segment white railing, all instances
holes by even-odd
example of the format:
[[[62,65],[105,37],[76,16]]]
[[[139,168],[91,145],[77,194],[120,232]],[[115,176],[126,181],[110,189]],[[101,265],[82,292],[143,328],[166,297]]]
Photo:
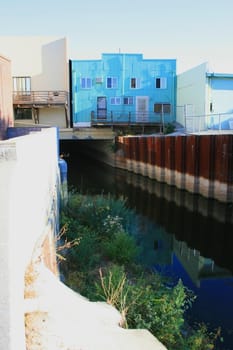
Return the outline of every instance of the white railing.
[[[220,113],[218,114],[213,114],[197,116],[186,116],[185,119],[185,126],[186,132],[190,133],[208,131],[215,131],[232,130],[233,133],[233,113]]]

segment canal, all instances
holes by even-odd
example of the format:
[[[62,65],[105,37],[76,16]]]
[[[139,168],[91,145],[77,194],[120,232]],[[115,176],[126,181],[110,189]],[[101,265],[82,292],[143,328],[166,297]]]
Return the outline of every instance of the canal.
[[[71,151],[66,159],[68,164],[68,179],[69,187],[88,194],[111,193],[116,196],[124,196],[127,200],[129,207],[134,208],[141,218],[142,226],[142,232],[140,236],[141,245],[143,250],[145,262],[154,269],[170,276],[174,279],[182,279],[183,283],[195,293],[197,297],[188,316],[192,322],[205,322],[212,330],[221,326],[224,342],[218,345],[218,350],[233,350],[233,204],[224,204],[182,191],[170,186],[119,169],[115,169]]]

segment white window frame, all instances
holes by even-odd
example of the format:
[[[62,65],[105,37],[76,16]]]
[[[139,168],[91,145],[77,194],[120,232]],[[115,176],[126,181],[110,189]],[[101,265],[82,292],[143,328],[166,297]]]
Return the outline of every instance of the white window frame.
[[[121,97],[110,97],[110,104],[113,105],[120,105],[121,103]]]
[[[140,88],[140,78],[131,77],[130,80],[130,88],[132,89],[136,89]],[[135,86],[133,86],[133,80],[135,82]]]
[[[11,79],[13,79],[13,91],[18,92],[22,92],[20,93],[25,94],[27,95],[31,93],[31,77],[27,76],[15,76]]]
[[[156,77],[155,80],[155,88],[158,89],[167,89],[167,77]]]
[[[84,77],[80,78],[80,81],[81,89],[91,89],[92,87],[92,79],[88,77]]]
[[[117,77],[109,76],[106,79],[106,88],[109,89],[114,89],[118,88],[118,79]]]
[[[134,103],[134,98],[131,96],[125,96],[127,97],[123,97],[123,105],[133,105]]]

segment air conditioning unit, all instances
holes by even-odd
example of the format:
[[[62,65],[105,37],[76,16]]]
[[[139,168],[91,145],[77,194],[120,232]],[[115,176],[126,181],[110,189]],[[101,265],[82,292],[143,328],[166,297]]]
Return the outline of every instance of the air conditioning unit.
[[[96,84],[99,84],[103,83],[103,77],[96,77]]]

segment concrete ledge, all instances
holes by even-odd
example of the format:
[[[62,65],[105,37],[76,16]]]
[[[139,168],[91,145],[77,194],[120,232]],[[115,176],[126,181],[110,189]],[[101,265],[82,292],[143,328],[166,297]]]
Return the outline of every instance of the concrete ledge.
[[[43,350],[58,350],[66,348],[74,350],[139,350],[143,349],[150,350],[167,350],[151,333],[146,330],[127,330],[120,327],[121,315],[116,309],[104,302],[91,302],[87,299],[76,293],[63,284],[54,274],[41,264],[38,269],[39,273],[34,287],[37,297],[34,299],[25,300],[25,311],[31,322],[26,322],[28,325],[27,334],[31,335],[31,350],[37,349],[36,345],[39,341]],[[34,339],[31,333],[34,332]]]

